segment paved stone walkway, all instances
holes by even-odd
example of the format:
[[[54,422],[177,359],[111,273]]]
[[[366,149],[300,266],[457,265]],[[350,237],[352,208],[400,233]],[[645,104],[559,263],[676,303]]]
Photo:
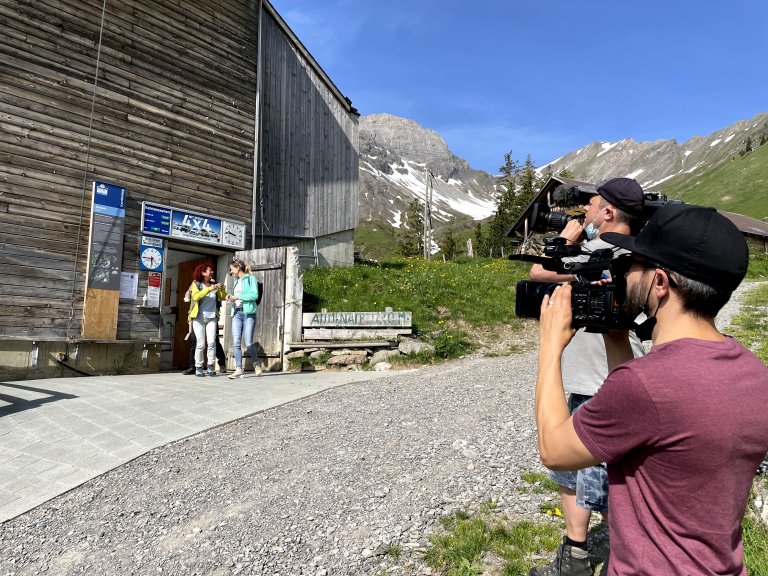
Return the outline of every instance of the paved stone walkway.
[[[62,378],[0,383],[0,522],[4,522],[37,506],[157,447],[225,423],[341,385],[391,375],[386,372],[319,372],[315,373],[273,373],[255,377],[232,380],[223,375],[213,378],[197,378],[176,373],[145,375]]]

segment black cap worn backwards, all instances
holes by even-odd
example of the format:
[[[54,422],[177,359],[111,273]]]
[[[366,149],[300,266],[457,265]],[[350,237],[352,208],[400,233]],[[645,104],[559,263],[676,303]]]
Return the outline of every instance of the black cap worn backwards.
[[[736,290],[746,273],[749,259],[747,243],[743,235],[733,223],[714,209],[688,204],[667,204],[659,208],[636,237],[615,233],[606,232],[600,236],[605,241],[643,256],[653,263],[663,266],[688,278],[718,289]]]

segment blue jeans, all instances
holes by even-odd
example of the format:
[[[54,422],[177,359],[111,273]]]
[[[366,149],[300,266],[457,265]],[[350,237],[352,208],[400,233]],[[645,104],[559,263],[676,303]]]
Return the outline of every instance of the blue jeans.
[[[242,341],[245,340],[246,348],[251,357],[255,368],[259,365],[256,347],[253,341],[256,323],[256,314],[244,314],[241,309],[237,309],[232,318],[231,330],[236,367],[243,368]]]
[[[599,512],[608,512],[608,479],[606,467],[602,465],[598,465],[576,471],[552,471],[550,477],[560,485],[575,491],[577,505],[583,508]],[[593,397],[571,393],[569,400],[569,409],[572,414]]]

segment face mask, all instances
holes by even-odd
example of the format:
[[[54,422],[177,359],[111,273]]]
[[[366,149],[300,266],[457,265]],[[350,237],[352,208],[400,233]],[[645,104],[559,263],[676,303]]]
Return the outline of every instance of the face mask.
[[[652,334],[657,322],[656,316],[648,317],[645,312],[642,312],[635,318],[633,326],[631,329],[641,341],[652,340]]]
[[[597,238],[600,229],[604,223],[597,227],[594,226],[594,223],[598,216],[597,214],[590,223],[585,227],[584,232],[588,240],[592,240]]]
[[[656,311],[652,316],[648,317],[648,299],[655,282],[655,274],[643,305],[640,312],[634,321],[633,326],[631,329],[641,341],[651,340],[653,331],[657,323],[656,315],[661,302],[658,303]]]

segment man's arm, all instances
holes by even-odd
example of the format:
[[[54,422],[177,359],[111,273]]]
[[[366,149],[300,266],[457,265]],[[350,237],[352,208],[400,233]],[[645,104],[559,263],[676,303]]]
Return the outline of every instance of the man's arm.
[[[543,282],[569,282],[577,279],[574,274],[559,274],[555,272],[547,270],[540,264],[534,264],[529,273],[529,277],[532,281]],[[565,238],[568,244],[574,244],[582,237],[583,228],[582,224],[577,220],[570,220],[559,236]]]
[[[584,445],[576,434],[565,398],[562,381],[561,360],[563,351],[576,332],[571,326],[572,311],[571,306],[571,287],[567,285],[557,287],[551,297],[545,296],[541,308],[539,362],[536,389],[535,406],[540,456],[544,465],[552,470],[575,470],[599,463],[600,459],[594,457]]]

